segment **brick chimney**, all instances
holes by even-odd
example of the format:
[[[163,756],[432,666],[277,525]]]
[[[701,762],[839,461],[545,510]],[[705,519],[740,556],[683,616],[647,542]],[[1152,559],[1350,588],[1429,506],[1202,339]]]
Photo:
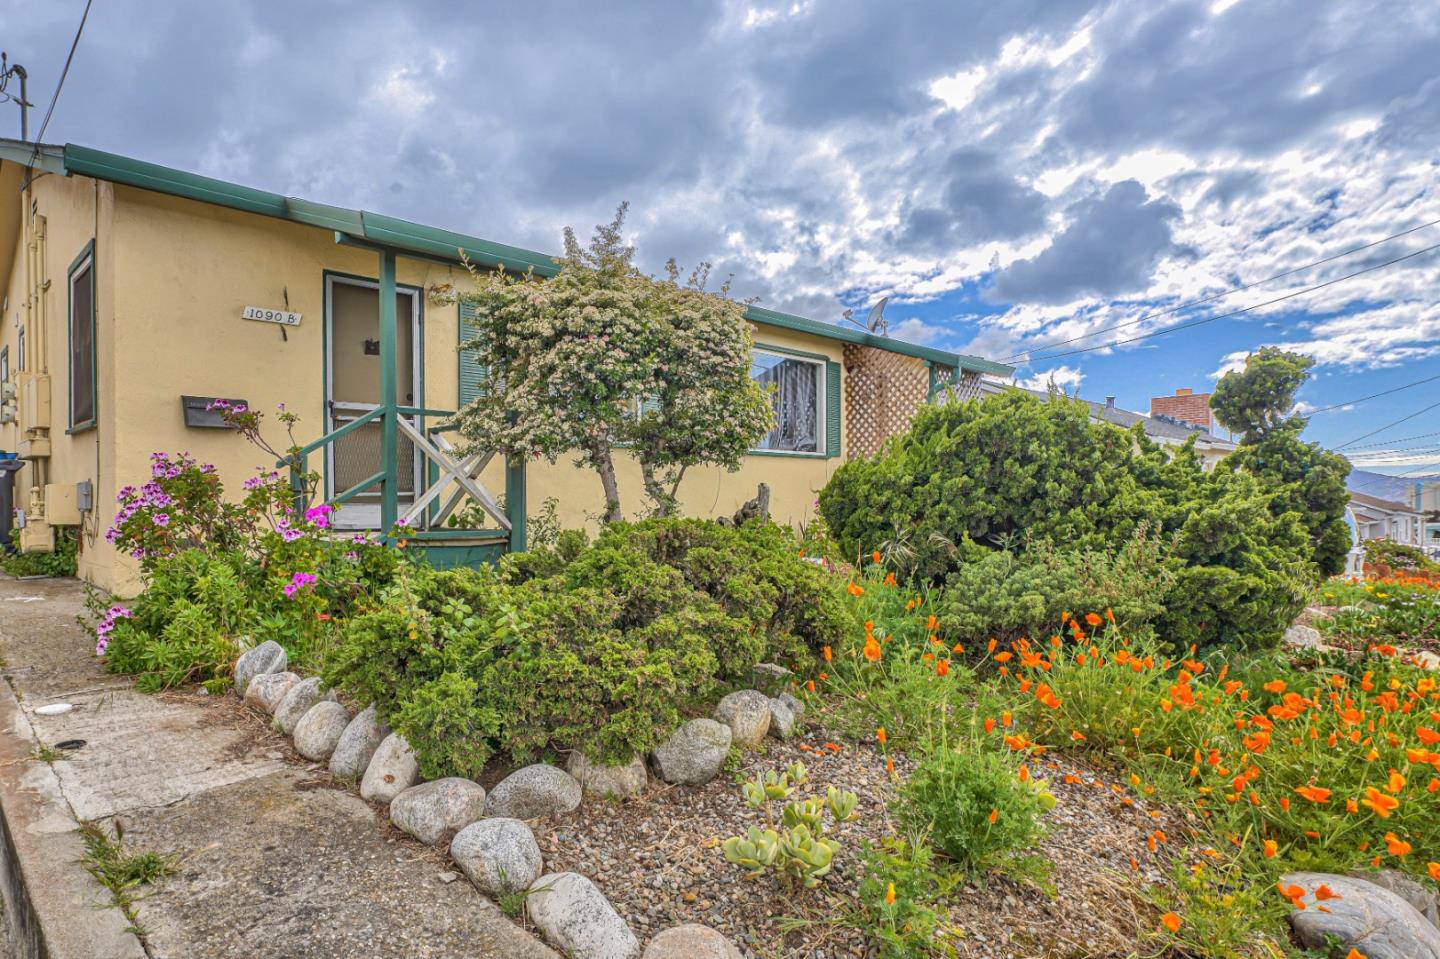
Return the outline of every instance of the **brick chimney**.
[[[1177,388],[1173,396],[1153,397],[1150,402],[1150,415],[1162,415],[1209,430],[1214,425],[1209,404],[1211,393],[1196,394],[1191,388]]]

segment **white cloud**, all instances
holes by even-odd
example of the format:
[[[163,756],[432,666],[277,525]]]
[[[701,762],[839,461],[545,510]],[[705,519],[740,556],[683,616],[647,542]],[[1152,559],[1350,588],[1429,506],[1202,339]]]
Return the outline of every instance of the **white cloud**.
[[[1053,387],[1072,394],[1078,391],[1085,378],[1083,371],[1076,367],[1062,365],[1049,370],[1040,371],[1029,377],[1016,379],[1017,385],[1028,390],[1046,391]]]

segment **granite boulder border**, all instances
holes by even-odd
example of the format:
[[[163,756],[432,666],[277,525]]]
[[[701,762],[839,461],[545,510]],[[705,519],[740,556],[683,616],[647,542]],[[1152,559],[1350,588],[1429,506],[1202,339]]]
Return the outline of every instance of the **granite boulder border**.
[[[390,730],[378,720],[375,708],[372,704],[355,716],[343,732],[330,758],[329,768],[331,773],[341,779],[356,780],[363,776],[375,752]]]
[[[576,873],[565,872],[541,876],[530,885],[525,903],[527,916],[548,942],[571,959],[638,959],[641,945],[633,932],[600,891],[589,879]]]
[[[542,855],[531,828],[521,820],[505,817],[496,817],[476,821],[459,830],[451,842],[448,852],[462,872],[483,892],[492,895],[526,889],[540,877],[543,869]]]
[[[549,764],[538,763],[518,769],[493,787],[486,804],[486,815],[522,819],[538,819],[571,812],[581,804],[582,788],[579,782],[567,772]]]
[[[389,803],[403,791],[415,783],[418,777],[418,763],[408,742],[399,733],[392,733],[384,739],[376,750],[361,780],[360,793],[363,799],[374,802]]]
[[[317,762],[323,762],[329,759],[350,720],[350,715],[343,705],[334,701],[322,700],[311,707],[295,726],[293,738],[296,750],[307,759]]]
[[[267,641],[243,653],[238,659],[234,668],[233,679],[234,687],[238,695],[244,696],[250,683],[257,675],[284,672],[288,666],[288,655],[285,649],[272,639]]]
[[[272,714],[289,691],[301,678],[295,673],[286,671],[274,673],[264,673],[250,679],[242,700],[248,707]]]
[[[292,735],[297,725],[307,712],[320,700],[334,700],[334,691],[321,692],[321,680],[317,678],[302,679],[293,685],[281,700],[274,711],[273,721],[276,728],[287,735]]]
[[[450,841],[459,830],[483,818],[487,793],[480,785],[468,779],[457,777],[448,777],[412,786],[402,791],[391,801],[389,809],[390,820],[395,826],[426,845]]]

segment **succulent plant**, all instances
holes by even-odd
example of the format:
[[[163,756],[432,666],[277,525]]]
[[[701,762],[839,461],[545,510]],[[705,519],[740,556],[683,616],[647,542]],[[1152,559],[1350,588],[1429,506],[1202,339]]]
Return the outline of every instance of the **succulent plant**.
[[[834,786],[830,786],[827,791],[826,802],[836,823],[845,822],[854,817],[856,807],[858,803],[858,798],[855,793],[843,790],[837,790]]]
[[[745,869],[752,875],[762,874],[775,863],[780,850],[780,838],[774,830],[761,830],[756,827],[750,826],[745,837],[731,837],[722,843],[722,852],[728,861]]]

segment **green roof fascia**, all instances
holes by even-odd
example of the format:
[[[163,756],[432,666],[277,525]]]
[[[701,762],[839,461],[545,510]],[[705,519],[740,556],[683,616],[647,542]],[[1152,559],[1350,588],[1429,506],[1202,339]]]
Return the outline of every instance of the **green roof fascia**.
[[[973,372],[1007,376],[1013,373],[1013,367],[983,358],[950,352],[906,342],[803,317],[771,310],[751,305],[746,311],[746,317],[752,322],[871,347],[910,356],[941,365],[956,367]]]
[[[284,196],[72,144],[64,146],[64,163],[66,172],[124,184],[184,198],[329,229],[360,233],[363,227],[360,212]]]
[[[361,234],[367,240],[402,251],[409,250],[458,261],[458,251],[462,250],[471,261],[487,267],[503,267],[520,273],[532,269],[536,275],[549,278],[560,271],[554,258],[548,255],[373,213],[361,212],[363,227]]]
[[[541,277],[553,276],[559,268],[553,256],[382,215],[304,201],[73,144],[63,146],[64,171],[331,230],[404,252],[408,251],[449,260],[458,260],[460,251],[479,265],[520,271],[531,270]],[[970,371],[1008,377],[1014,367],[977,357],[952,353],[751,305],[745,315],[751,322],[880,349]],[[27,161],[35,147],[15,141],[0,141],[0,159],[15,159],[23,152]],[[55,162],[57,147],[41,147],[41,156]]]

